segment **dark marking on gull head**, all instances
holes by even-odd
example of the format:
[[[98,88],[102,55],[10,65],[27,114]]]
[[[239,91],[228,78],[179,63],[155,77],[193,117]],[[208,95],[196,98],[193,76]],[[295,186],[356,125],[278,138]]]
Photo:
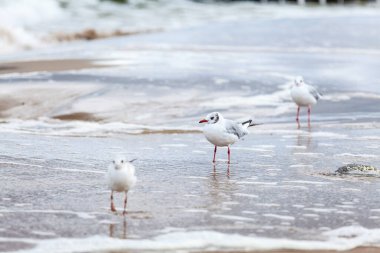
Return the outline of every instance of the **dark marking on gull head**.
[[[209,114],[206,117],[207,120],[209,124],[214,124],[218,122],[220,118],[220,116],[218,112],[213,112]]]
[[[294,81],[296,86],[300,86],[304,84],[304,81],[302,76],[298,76],[294,79],[296,80]]]

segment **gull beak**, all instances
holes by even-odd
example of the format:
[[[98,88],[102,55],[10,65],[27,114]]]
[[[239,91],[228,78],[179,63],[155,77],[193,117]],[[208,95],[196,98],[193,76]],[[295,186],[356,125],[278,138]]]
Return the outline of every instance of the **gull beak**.
[[[200,123],[207,123],[208,121],[209,120],[203,119],[198,122]]]

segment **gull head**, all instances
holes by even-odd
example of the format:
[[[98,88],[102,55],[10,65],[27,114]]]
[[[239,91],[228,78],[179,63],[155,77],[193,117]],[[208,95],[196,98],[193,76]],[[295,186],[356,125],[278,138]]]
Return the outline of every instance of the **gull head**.
[[[112,162],[115,169],[117,170],[121,169],[129,163],[129,162],[126,158],[122,156],[119,156],[115,158]]]
[[[302,76],[297,76],[295,79],[295,84],[296,86],[300,86],[304,84],[304,81]]]
[[[222,118],[222,115],[220,113],[216,112],[211,112],[213,113],[208,114],[205,118],[199,121],[199,123],[215,124],[216,123]]]

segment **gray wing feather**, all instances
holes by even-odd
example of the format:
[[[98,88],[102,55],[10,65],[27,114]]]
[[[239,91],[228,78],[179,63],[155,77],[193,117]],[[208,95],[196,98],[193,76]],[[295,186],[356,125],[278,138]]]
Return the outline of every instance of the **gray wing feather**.
[[[241,123],[238,123],[230,120],[226,120],[226,131],[227,133],[236,135],[239,139],[246,135],[247,135],[247,130],[244,129]]]
[[[318,100],[322,95],[312,86],[308,85],[308,89],[311,95],[313,95],[316,100]]]

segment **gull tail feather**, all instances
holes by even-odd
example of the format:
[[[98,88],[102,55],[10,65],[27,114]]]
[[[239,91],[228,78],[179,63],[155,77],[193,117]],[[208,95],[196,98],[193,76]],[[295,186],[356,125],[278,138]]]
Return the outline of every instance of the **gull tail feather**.
[[[244,122],[242,122],[242,125],[248,127],[246,128],[259,125],[262,125],[262,123],[254,123],[252,119],[250,119]]]

